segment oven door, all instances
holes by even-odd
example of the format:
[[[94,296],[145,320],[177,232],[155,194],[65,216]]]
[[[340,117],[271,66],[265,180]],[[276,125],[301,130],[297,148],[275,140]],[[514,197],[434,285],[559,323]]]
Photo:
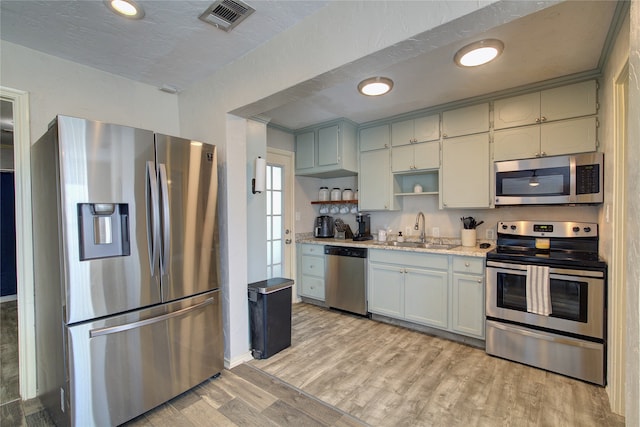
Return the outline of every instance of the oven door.
[[[527,312],[526,283],[526,265],[516,264],[505,262],[487,261],[486,300],[486,316],[496,319],[516,322],[520,324],[553,330],[562,333],[569,333],[597,339],[604,339],[605,292],[604,272],[550,268],[550,292],[552,313],[548,316]]]

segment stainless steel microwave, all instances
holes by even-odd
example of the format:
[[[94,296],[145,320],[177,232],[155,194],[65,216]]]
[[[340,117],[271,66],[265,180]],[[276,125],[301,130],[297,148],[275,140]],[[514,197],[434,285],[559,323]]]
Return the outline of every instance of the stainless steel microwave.
[[[495,205],[537,205],[560,204],[595,204],[603,202],[603,172],[604,162],[603,153],[595,152],[572,155],[544,157],[529,159],[495,162]]]

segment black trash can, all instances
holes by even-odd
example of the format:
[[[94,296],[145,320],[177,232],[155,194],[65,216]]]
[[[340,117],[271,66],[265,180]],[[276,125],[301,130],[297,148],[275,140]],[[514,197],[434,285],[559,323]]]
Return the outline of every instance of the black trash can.
[[[252,352],[253,357],[257,359],[266,359],[291,345],[291,324],[292,292],[293,280],[284,278],[273,278],[267,280],[248,284],[248,290],[250,325]]]

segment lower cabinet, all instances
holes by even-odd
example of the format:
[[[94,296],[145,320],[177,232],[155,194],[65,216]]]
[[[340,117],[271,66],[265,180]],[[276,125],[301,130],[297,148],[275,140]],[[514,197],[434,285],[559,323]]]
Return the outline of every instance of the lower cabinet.
[[[400,266],[382,264],[370,262],[368,270],[368,308],[370,312],[397,318],[402,318],[404,313],[404,275],[403,270]]]
[[[448,294],[448,261],[446,256],[420,254],[408,252],[377,250],[369,250],[368,293],[369,311],[374,313],[435,327],[447,328],[448,324],[447,308]]]
[[[325,287],[324,272],[325,268],[324,261],[324,245],[302,244],[299,251],[298,280],[298,292],[299,296],[306,297],[321,301],[325,301]]]
[[[447,318],[448,285],[447,284],[448,275],[446,271],[434,271],[425,269],[411,268],[406,268],[405,273],[405,318],[410,321],[427,325],[443,328],[447,328],[448,323]]]
[[[405,251],[369,250],[368,282],[368,300],[369,312],[445,330],[484,340],[484,258],[450,255],[436,255]]]
[[[452,281],[452,323],[451,328],[454,332],[482,339],[486,338],[485,337],[484,327],[485,323],[485,294],[484,271],[484,258],[479,258],[456,256],[452,256],[452,264],[453,268]]]

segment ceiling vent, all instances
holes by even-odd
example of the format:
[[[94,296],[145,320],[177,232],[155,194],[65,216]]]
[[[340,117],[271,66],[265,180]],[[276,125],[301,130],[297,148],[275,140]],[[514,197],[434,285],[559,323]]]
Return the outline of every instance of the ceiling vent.
[[[205,12],[198,18],[203,21],[213,25],[218,28],[228,32],[255,11],[252,7],[238,0],[218,0],[205,10]]]

